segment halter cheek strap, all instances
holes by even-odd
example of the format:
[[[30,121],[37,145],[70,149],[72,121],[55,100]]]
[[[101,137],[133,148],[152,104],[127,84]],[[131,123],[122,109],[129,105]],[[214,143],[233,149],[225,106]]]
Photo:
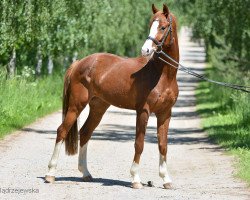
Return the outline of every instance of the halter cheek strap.
[[[150,39],[151,40],[156,44],[157,48],[157,52],[161,51],[164,43],[169,34],[170,34],[170,44],[169,42],[168,46],[171,46],[173,42],[172,29],[172,17],[170,14],[169,22],[170,24],[166,33],[163,37],[162,36],[161,42],[160,42],[154,38],[150,36],[149,35],[147,39]]]

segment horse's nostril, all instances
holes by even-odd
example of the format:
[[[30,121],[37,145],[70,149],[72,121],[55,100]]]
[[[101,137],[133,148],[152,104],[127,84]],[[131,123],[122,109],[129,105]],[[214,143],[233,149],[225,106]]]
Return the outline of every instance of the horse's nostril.
[[[149,49],[147,47],[147,53],[149,53]]]

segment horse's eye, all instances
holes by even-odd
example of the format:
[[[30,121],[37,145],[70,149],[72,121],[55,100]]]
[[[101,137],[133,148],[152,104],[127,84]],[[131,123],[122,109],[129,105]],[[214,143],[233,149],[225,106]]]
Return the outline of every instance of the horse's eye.
[[[161,27],[161,30],[165,30],[166,27]]]

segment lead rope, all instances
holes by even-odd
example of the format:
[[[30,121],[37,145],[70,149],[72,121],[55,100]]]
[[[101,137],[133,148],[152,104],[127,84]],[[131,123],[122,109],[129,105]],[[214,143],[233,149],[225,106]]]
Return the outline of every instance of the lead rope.
[[[248,93],[250,93],[250,86],[247,86],[237,85],[229,83],[221,82],[210,79],[191,70],[190,68],[186,67],[178,62],[176,61],[171,57],[167,54],[161,50],[159,51],[154,51],[159,55],[161,55],[160,54],[171,60],[173,62],[179,66],[176,66],[165,60],[159,56],[158,56],[159,59],[169,65],[186,73],[194,76],[198,78],[209,82],[214,83],[218,85],[223,85],[221,86],[227,87],[238,90]]]

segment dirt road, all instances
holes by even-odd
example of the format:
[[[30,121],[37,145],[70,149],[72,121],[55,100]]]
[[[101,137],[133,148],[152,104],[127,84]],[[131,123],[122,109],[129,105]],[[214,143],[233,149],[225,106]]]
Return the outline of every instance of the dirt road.
[[[110,107],[89,143],[88,156],[89,169],[94,178],[94,182],[90,183],[81,182],[81,174],[78,170],[78,156],[66,157],[62,148],[59,160],[57,177],[55,184],[45,184],[43,179],[47,169],[48,162],[51,156],[56,136],[56,130],[61,120],[61,113],[58,112],[39,120],[35,123],[12,135],[0,142],[0,199],[109,199],[210,199],[229,200],[250,199],[250,193],[245,184],[234,177],[233,161],[232,157],[226,155],[218,146],[211,144],[200,127],[200,120],[195,111],[195,103],[194,90],[197,83],[195,78],[179,72],[178,77],[180,89],[180,95],[177,103],[174,108],[169,134],[168,157],[169,172],[173,180],[174,189],[168,190],[162,189],[162,181],[158,174],[158,163],[159,159],[156,134],[156,118],[151,116],[148,125],[145,141],[145,148],[142,156],[140,173],[143,183],[153,181],[155,187],[145,187],[140,190],[134,190],[130,188],[130,175],[129,171],[131,166],[134,152],[135,124],[135,112],[116,108]],[[182,29],[179,40],[181,53],[181,59],[184,64],[190,66],[198,72],[202,72],[204,65],[204,48],[190,41],[190,32],[186,29]],[[87,116],[88,108],[82,113],[81,124]]]

